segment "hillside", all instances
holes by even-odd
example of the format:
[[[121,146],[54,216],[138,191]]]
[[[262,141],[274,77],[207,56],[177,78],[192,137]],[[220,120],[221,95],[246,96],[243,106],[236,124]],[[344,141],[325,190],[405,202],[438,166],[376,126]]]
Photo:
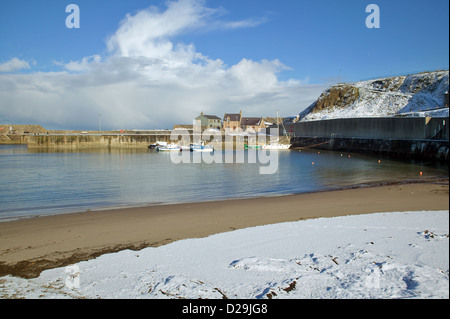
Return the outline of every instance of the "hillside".
[[[342,118],[361,117],[410,116],[448,116],[449,112],[444,103],[444,94],[449,90],[449,70],[443,71],[426,72],[410,75],[377,79],[349,84],[337,84],[324,91],[320,97],[309,107],[299,114],[302,121]]]

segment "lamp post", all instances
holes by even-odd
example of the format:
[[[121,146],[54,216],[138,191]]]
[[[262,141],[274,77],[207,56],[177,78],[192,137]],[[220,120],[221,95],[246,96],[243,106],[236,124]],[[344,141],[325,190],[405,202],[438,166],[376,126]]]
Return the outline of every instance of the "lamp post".
[[[100,136],[102,134],[101,123],[101,114],[99,114],[99,126]]]

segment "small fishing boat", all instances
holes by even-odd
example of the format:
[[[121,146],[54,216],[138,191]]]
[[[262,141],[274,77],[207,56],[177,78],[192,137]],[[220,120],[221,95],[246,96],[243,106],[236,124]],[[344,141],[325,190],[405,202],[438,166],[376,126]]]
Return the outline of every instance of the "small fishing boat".
[[[268,145],[263,145],[262,148],[264,150],[289,150],[291,146],[291,144],[280,144],[279,141],[279,137],[277,140],[272,143]],[[278,112],[277,110],[277,122],[276,124],[279,131],[280,128],[280,124]],[[281,125],[283,126],[283,131],[286,136],[286,130],[284,126],[283,121],[281,121]]]
[[[180,146],[180,151],[184,152],[188,151],[189,153],[191,150],[191,146]]]
[[[158,147],[163,147],[167,146],[168,143],[167,142],[163,142],[159,141],[155,143],[148,146],[150,147],[147,148],[152,149],[156,149]]]
[[[181,149],[179,145],[171,143],[165,146],[159,146],[155,149],[159,152],[163,152],[178,151],[178,153]]]
[[[283,144],[276,143],[268,145],[263,145],[262,149],[265,150],[289,150],[291,146],[292,145],[287,144]]]
[[[262,147],[259,145],[250,145],[244,144],[245,149],[259,149]]]
[[[212,146],[208,145],[204,145],[203,141],[201,144],[191,144],[190,149],[193,152],[214,152],[214,148]]]

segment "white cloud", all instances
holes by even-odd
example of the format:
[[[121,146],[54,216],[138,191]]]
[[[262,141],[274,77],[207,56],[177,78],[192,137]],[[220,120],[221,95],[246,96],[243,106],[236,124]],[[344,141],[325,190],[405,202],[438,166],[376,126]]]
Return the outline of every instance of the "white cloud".
[[[28,62],[19,59],[15,57],[8,61],[0,64],[0,72],[10,72],[17,71],[23,69],[29,69],[31,68]]]
[[[220,23],[219,26],[225,29],[234,29],[243,28],[256,27],[267,22],[267,18],[251,18],[253,19],[248,19],[240,21],[226,22]]]
[[[101,57],[98,55],[94,55],[89,57],[84,57],[80,62],[72,61],[64,65],[65,68],[69,71],[77,71],[81,72],[83,71],[87,71],[91,69],[93,63],[97,64],[101,62]],[[55,62],[55,65],[58,65],[58,62]]]
[[[194,30],[203,29],[234,29],[256,27],[268,21],[264,18],[255,18],[231,22],[216,20],[212,20],[215,16],[223,14],[223,9],[213,9],[205,7],[203,0],[179,0],[167,2],[167,9],[163,11],[156,7],[152,6],[135,14],[134,16],[129,14],[121,21],[120,26],[116,33],[108,39],[107,44],[108,50],[122,56],[143,56],[151,58],[165,58],[173,52],[173,43],[169,41],[171,37]]]
[[[256,93],[263,92],[277,88],[280,84],[278,80],[277,73],[288,68],[278,60],[269,61],[265,60],[259,62],[243,59],[237,64],[231,67],[229,71],[235,79],[239,81],[243,91]]]
[[[165,11],[153,7],[125,17],[117,30],[107,41],[108,56],[95,55],[64,64],[64,71],[55,73],[41,73],[6,75],[0,76],[0,113],[2,105],[15,105],[8,111],[13,113],[9,118],[29,118],[28,122],[64,127],[97,128],[98,115],[102,113],[102,126],[112,128],[170,128],[175,124],[189,124],[201,111],[222,117],[224,113],[242,111],[249,116],[273,116],[278,109],[282,115],[293,115],[298,113],[320,95],[324,88],[307,84],[295,79],[280,82],[278,74],[289,68],[278,60],[255,61],[244,59],[234,66],[228,66],[219,59],[211,59],[198,52],[194,44],[177,43],[173,40],[175,36],[193,30],[217,28],[220,23],[224,29],[257,26],[249,20],[224,23],[214,19],[221,11],[205,7],[203,1],[181,0],[169,2]]]
[[[133,16],[129,14],[121,21],[120,26],[116,33],[108,39],[107,44],[109,51],[119,55],[128,57],[139,56],[144,56],[150,58],[164,58],[173,54],[173,44],[168,39],[176,35],[205,26],[207,18],[213,14],[214,10],[206,8],[202,4],[203,1],[187,0],[179,0],[178,2],[167,2],[167,10],[162,12],[157,8],[153,6],[139,12]]]

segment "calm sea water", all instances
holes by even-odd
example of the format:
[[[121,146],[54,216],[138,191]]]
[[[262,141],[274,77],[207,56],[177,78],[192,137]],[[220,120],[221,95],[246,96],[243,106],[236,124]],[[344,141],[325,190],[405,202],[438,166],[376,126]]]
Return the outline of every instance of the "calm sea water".
[[[152,150],[104,150],[82,151],[42,151],[30,150],[25,146],[0,146],[0,220],[75,212],[115,207],[140,206],[225,199],[280,195],[310,192],[366,184],[436,178],[448,178],[448,166],[439,167],[424,163],[396,161],[375,157],[353,154],[317,151],[280,151],[278,157],[278,171],[271,175],[259,175],[259,169],[262,164],[239,163],[225,163],[173,164],[169,153],[158,153]]]

